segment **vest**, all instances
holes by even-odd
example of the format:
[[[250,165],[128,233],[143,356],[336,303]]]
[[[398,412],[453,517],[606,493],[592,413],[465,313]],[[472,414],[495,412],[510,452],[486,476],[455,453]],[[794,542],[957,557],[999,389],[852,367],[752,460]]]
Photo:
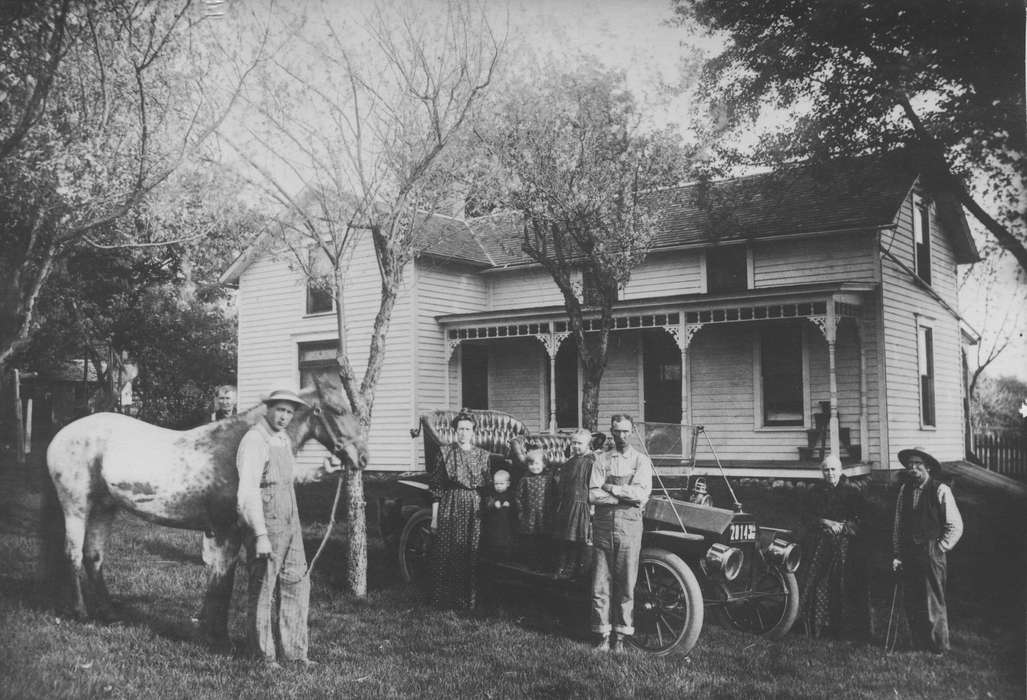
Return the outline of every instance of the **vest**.
[[[937,539],[942,535],[944,520],[944,513],[938,497],[939,482],[932,478],[924,485],[916,509],[913,508],[913,498],[914,490],[909,483],[904,488],[901,508],[902,538],[901,545],[920,544]]]

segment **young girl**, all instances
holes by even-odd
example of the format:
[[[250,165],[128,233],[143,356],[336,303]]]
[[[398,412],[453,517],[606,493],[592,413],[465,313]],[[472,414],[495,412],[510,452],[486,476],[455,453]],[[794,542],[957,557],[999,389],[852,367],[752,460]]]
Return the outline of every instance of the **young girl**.
[[[571,436],[571,457],[560,467],[557,475],[556,502],[552,533],[558,556],[555,573],[558,578],[581,577],[589,572],[591,562],[590,539],[590,507],[588,501],[588,484],[594,459],[590,451],[591,433],[581,428]]]
[[[534,568],[549,569],[549,548],[553,492],[553,484],[552,475],[545,470],[543,451],[537,447],[531,447],[526,455],[528,472],[519,481],[516,487],[515,498],[517,517],[517,530],[520,536],[521,548],[526,557],[525,563]]]
[[[483,547],[486,555],[500,561],[509,560],[511,552],[513,502],[509,492],[510,475],[508,471],[501,469],[494,472],[492,485],[485,499],[483,511]]]

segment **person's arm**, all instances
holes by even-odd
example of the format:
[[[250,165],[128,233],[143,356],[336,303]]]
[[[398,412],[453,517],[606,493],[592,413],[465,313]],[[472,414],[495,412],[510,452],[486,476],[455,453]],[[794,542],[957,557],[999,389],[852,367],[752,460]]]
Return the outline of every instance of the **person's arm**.
[[[606,470],[601,463],[602,457],[598,457],[593,461],[588,482],[588,499],[590,504],[597,505],[615,505],[619,503],[619,499],[605,489],[606,485]]]
[[[621,501],[632,503],[638,505],[644,505],[651,494],[653,469],[651,461],[643,455],[635,454],[636,463],[634,473],[631,483],[621,485],[615,484],[607,484],[603,486],[604,490],[616,497]]]
[[[261,556],[270,553],[270,544],[267,533],[260,490],[260,484],[269,456],[268,446],[263,438],[254,430],[246,433],[239,445],[236,462],[239,479],[237,494],[237,510],[245,526],[251,530],[256,538],[256,555]]]
[[[866,505],[864,497],[857,487],[850,484],[846,487],[849,489],[848,510],[846,519],[840,522],[840,532],[849,537],[853,537],[859,533],[860,528]]]
[[[943,532],[938,541],[939,546],[943,552],[948,552],[957,544],[963,532],[963,521],[951,490],[947,485],[939,484],[937,493],[939,502],[943,509],[945,522]]]
[[[439,502],[441,497],[445,467],[444,447],[436,460],[434,468],[429,476],[429,490],[432,501],[431,506],[432,512],[430,524],[430,530],[434,532],[438,529],[438,520]]]

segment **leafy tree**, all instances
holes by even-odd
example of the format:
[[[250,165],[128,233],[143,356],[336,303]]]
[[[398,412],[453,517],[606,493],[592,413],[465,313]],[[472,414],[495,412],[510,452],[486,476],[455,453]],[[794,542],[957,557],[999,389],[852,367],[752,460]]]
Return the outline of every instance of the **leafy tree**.
[[[971,412],[975,431],[990,433],[1015,432],[1027,428],[1027,422],[1019,412],[1027,398],[1027,382],[1012,376],[991,377],[985,374],[981,378],[971,402]]]
[[[522,221],[521,249],[551,274],[562,295],[583,371],[582,422],[594,430],[598,420],[598,394],[607,359],[609,333],[613,327],[612,309],[634,268],[644,260],[657,226],[655,211],[648,206],[651,188],[680,183],[691,159],[671,131],[644,131],[641,112],[621,73],[583,66],[566,70],[552,69],[506,92],[496,110],[496,122],[479,134],[488,154],[479,183],[492,183],[493,192],[477,192],[476,198],[516,212]],[[598,315],[598,327],[585,325],[587,316]]]
[[[1019,0],[860,0],[673,0],[678,19],[685,25],[695,24],[728,37],[725,49],[705,65],[703,90],[713,109],[710,127],[729,163],[742,161],[738,151],[724,146],[751,129],[768,107],[787,114],[783,129],[764,134],[749,155],[762,164],[813,157],[824,158],[887,150],[899,144],[913,145],[928,184],[954,193],[969,213],[1018,261],[1021,271],[1027,270],[1027,210],[1023,200],[1027,178],[1025,107],[1024,4]]]
[[[363,21],[350,23],[329,12],[295,31],[304,52],[278,60],[264,76],[254,112],[262,122],[251,127],[256,142],[244,145],[227,140],[257,175],[255,179],[280,209],[274,241],[290,247],[296,267],[333,296],[337,320],[339,377],[354,413],[366,432],[372,424],[375,393],[384,362],[391,317],[407,268],[431,236],[425,222],[449,195],[459,136],[491,81],[502,49],[482,11],[474,2],[451,0],[434,12],[432,8],[374,3]],[[347,335],[346,276],[357,246],[371,247],[380,277],[380,294],[362,373],[357,373],[353,338]],[[366,596],[366,529],[362,473],[351,469],[346,473],[347,538],[346,585],[355,596]],[[269,154],[263,161],[255,153]]]
[[[8,365],[16,349],[26,343],[35,329],[37,304],[60,260],[85,245],[110,246],[157,243],[164,230],[134,226],[132,220],[148,197],[206,140],[231,108],[246,71],[227,54],[210,49],[217,43],[205,33],[209,25],[191,0],[172,2],[116,0],[50,0],[4,3],[0,23],[0,43],[6,50],[0,69],[0,289],[0,371]]]

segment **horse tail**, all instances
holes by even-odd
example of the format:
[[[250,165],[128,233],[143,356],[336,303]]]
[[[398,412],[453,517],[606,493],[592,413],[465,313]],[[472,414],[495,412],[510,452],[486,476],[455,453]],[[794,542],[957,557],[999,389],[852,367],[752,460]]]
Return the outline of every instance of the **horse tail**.
[[[39,532],[41,545],[40,566],[44,584],[54,596],[59,595],[61,583],[67,571],[67,565],[65,551],[65,519],[58,497],[55,485],[49,470],[44,463],[40,509]]]

